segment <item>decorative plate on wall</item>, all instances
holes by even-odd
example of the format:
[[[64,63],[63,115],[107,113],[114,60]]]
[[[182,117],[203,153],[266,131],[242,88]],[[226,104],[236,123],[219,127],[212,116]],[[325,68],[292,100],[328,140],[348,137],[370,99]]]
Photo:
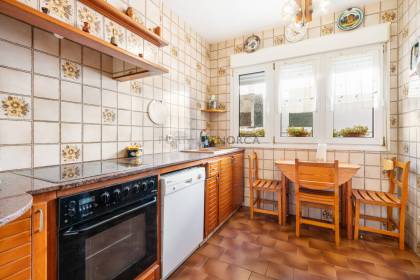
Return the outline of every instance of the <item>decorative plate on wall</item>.
[[[347,31],[352,30],[357,28],[363,23],[364,17],[364,12],[359,8],[355,7],[344,10],[337,19],[337,27],[343,31]]]
[[[287,41],[292,43],[297,42],[301,40],[305,37],[307,30],[307,26],[304,24],[294,23],[290,23],[292,24],[287,25],[285,32],[285,36]]]
[[[261,41],[259,37],[255,35],[252,35],[247,38],[244,43],[244,51],[248,53],[254,52],[255,51],[259,48],[260,44]]]
[[[149,103],[148,108],[148,114],[151,121],[157,125],[162,125],[167,117],[168,109],[162,101],[153,100]]]

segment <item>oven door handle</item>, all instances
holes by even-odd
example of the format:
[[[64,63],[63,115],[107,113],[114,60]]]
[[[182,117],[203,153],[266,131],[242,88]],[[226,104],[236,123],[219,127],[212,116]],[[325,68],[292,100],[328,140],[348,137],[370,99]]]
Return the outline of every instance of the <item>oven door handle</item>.
[[[64,231],[63,236],[72,236],[80,234],[98,227],[104,224],[122,217],[126,215],[134,212],[140,209],[144,208],[153,204],[157,202],[157,198],[156,197],[151,201],[149,202],[136,207],[124,212],[111,217],[107,219],[94,224],[86,227],[83,227],[77,230],[73,230],[73,228],[71,228],[65,232]]]

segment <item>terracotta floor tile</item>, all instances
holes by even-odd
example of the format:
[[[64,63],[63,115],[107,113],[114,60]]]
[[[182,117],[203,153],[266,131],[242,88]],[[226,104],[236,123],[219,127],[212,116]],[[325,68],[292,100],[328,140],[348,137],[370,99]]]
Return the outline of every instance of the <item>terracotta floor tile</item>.
[[[272,280],[277,279],[286,280],[290,279],[303,280],[406,280],[420,280],[420,258],[408,249],[400,251],[395,240],[374,235],[364,235],[364,240],[347,240],[344,236],[339,247],[334,244],[332,232],[314,227],[305,228],[301,237],[296,239],[293,223],[286,226],[279,226],[276,220],[265,215],[259,215],[253,220],[249,219],[248,211],[240,210],[216,233],[171,276],[170,280]]]
[[[369,279],[369,276],[363,273],[347,269],[338,269],[337,272],[337,280],[365,280]]]
[[[217,245],[209,244],[205,244],[204,246],[199,249],[198,250],[198,254],[206,256],[210,258],[217,258],[221,256],[225,250],[224,248]]]
[[[335,279],[336,277],[336,270],[335,266],[330,264],[318,261],[308,261],[308,272],[313,274],[316,275],[322,276],[331,279]]]
[[[208,257],[207,257],[203,255],[197,254],[199,253],[195,253],[187,259],[188,260],[184,262],[184,265],[187,266],[194,268],[198,268],[202,267],[205,262],[207,261]]]
[[[265,276],[280,280],[292,280],[293,278],[293,269],[290,267],[285,265],[274,263],[270,263],[269,262],[267,271]]]
[[[296,254],[284,253],[283,261],[285,265],[289,266],[290,267],[305,271],[308,270],[308,260],[299,256]]]
[[[181,270],[176,272],[172,275],[170,279],[173,280],[206,280],[208,276],[208,275],[200,270],[188,267],[185,267]]]
[[[328,278],[320,275],[316,275],[309,272],[308,272],[295,269],[294,270],[293,274],[294,272],[293,279],[296,280],[327,280],[336,279],[335,277],[333,278]]]
[[[340,267],[348,267],[348,259],[346,256],[338,254],[334,252],[324,251],[322,251],[322,256],[324,261],[330,264]]]
[[[250,277],[249,280],[274,280],[274,278],[270,278],[264,275],[263,275],[253,272]]]
[[[266,247],[263,247],[260,254],[260,257],[265,260],[268,261],[276,263],[283,264],[284,262],[284,254],[275,249]]]

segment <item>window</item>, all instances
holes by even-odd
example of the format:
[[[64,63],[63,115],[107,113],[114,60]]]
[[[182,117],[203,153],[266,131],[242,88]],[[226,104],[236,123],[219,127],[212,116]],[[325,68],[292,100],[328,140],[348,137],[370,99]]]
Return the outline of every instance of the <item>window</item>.
[[[318,93],[317,84],[318,61],[314,58],[308,58],[299,61],[281,62],[277,64],[278,71],[276,75],[278,84],[277,88],[277,92],[280,116],[281,120],[279,124],[280,126],[280,137],[315,137],[314,124],[314,119],[316,118],[317,100]]]
[[[272,63],[234,70],[233,127],[234,136],[245,137],[259,137],[263,142],[288,143],[313,143],[382,145],[386,134],[386,107],[384,106],[386,98],[385,86],[387,70],[384,62],[383,45],[372,46],[279,61]]]
[[[239,136],[244,137],[250,136],[261,137],[265,137],[264,120],[264,102],[266,90],[265,76],[265,72],[255,72],[257,73],[244,74],[239,76],[239,92],[240,96],[239,107],[239,123],[240,129]]]
[[[273,82],[273,71],[271,65],[260,65],[241,69],[235,72],[234,84],[238,85],[235,89],[237,93],[234,98],[235,99],[234,103],[237,104],[233,118],[236,124],[234,127],[234,136],[240,138],[245,137],[257,137],[259,142],[269,142],[273,134],[271,129],[272,123],[271,115],[273,106],[272,102]]]
[[[382,136],[383,129],[375,129],[376,126],[381,127],[382,109],[382,99],[381,76],[382,70],[380,57],[382,52],[377,48],[368,48],[364,52],[354,51],[349,51],[336,54],[328,57],[328,79],[327,83],[329,99],[329,110],[328,119],[330,120],[328,128],[330,135],[328,135],[332,142],[349,142],[351,138],[359,138],[371,139],[371,141],[365,139],[365,143],[379,141],[377,135]]]

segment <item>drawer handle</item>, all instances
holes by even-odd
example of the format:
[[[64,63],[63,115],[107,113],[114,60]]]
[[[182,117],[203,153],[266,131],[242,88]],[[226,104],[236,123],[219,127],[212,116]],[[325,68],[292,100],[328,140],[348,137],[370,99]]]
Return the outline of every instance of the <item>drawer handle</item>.
[[[39,213],[39,225],[37,230],[35,231],[38,232],[42,232],[44,228],[44,217],[42,209],[39,209],[35,211],[35,215],[37,213]]]

